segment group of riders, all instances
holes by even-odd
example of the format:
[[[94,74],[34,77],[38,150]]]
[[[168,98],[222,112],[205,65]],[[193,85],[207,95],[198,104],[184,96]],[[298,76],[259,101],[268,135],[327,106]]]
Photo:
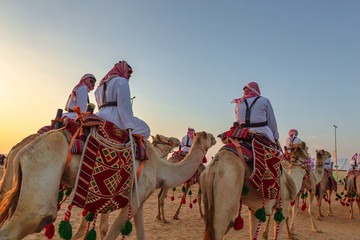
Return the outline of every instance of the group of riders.
[[[111,122],[122,130],[129,132],[129,134],[136,134],[141,136],[146,140],[150,135],[150,128],[146,122],[134,116],[132,108],[132,101],[129,82],[133,71],[132,67],[125,61],[118,61],[101,80],[95,91],[95,97],[98,108],[97,117]],[[235,105],[235,119],[239,129],[248,129],[264,136],[269,140],[270,144],[287,156],[292,144],[301,143],[302,141],[298,136],[298,131],[291,128],[286,139],[283,152],[279,140],[279,135],[276,118],[271,103],[269,99],[261,95],[260,89],[258,83],[254,82],[249,82],[243,86],[243,96],[232,101]],[[77,114],[73,108],[78,105],[80,112],[86,112],[89,104],[89,92],[95,88],[96,79],[94,75],[88,73],[83,76],[78,84],[73,89],[67,101],[62,118],[73,120],[77,119]],[[182,139],[182,144],[180,150],[185,154],[189,151],[194,135],[195,130],[189,127],[188,132]],[[325,170],[331,174],[332,164],[330,157],[325,163]],[[314,166],[314,164],[309,156],[309,166]],[[223,137],[228,137],[225,132]],[[353,165],[357,167],[357,162]],[[242,144],[242,140],[238,143]]]

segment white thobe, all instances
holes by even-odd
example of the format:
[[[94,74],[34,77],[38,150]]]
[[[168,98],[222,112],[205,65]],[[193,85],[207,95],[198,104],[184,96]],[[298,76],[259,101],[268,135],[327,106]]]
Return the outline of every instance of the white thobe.
[[[332,169],[331,165],[332,161],[331,158],[327,158],[325,161],[324,169],[331,170]]]
[[[186,135],[182,138],[181,145],[181,150],[188,153],[192,144],[192,142],[193,142],[191,138],[190,138]]]
[[[301,139],[297,137],[293,138],[290,136],[288,136],[285,141],[285,145],[283,146],[286,146],[288,150],[289,153],[290,151],[290,145],[291,143],[294,144],[302,143],[302,140]]]
[[[132,134],[141,134],[146,140],[150,135],[150,129],[148,125],[142,120],[138,118],[133,116],[132,106],[131,99],[129,83],[127,79],[122,77],[117,76],[107,81],[106,102],[107,102],[117,102],[117,106],[111,106],[100,108],[105,102],[103,102],[104,84],[98,87],[95,92],[95,96],[99,110],[96,114],[99,117],[113,123],[121,129],[123,130],[132,129]]]
[[[74,106],[79,106],[81,112],[86,112],[88,103],[88,95],[89,89],[86,85],[83,85],[79,86],[75,92],[76,92],[76,100],[72,99],[72,97],[70,96],[67,103],[65,107],[67,109],[72,110]],[[74,119],[78,116],[77,115],[75,112],[66,112],[61,116],[65,117],[64,116]]]
[[[279,136],[276,119],[274,113],[272,106],[270,102],[267,98],[261,96],[254,104],[251,109],[250,123],[256,123],[263,122],[267,121],[268,125],[261,127],[251,127],[250,129],[256,132],[264,134],[267,138],[273,142],[279,138]],[[236,121],[241,124],[245,123],[246,109],[246,105],[244,101],[240,103],[236,103],[235,108],[235,115]],[[246,99],[248,103],[249,107],[250,107],[256,97]]]

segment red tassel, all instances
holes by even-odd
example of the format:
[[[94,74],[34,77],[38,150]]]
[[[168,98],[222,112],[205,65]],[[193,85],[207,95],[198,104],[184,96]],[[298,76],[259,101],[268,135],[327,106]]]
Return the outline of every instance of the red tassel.
[[[182,198],[182,204],[186,204],[186,199],[184,198]]]
[[[171,199],[171,201],[174,201],[174,196],[172,196]]]
[[[84,217],[87,215],[89,211],[84,209],[83,208],[82,215]]]
[[[292,207],[293,206],[295,205],[295,204],[295,200],[290,203]]]
[[[193,201],[194,205],[195,204],[197,203],[197,199],[196,197]]]
[[[244,222],[243,218],[239,215],[238,216],[235,220],[235,222],[233,226],[234,230],[239,231],[237,230],[241,230],[244,226]]]
[[[307,203],[303,203],[302,207],[301,208],[302,211],[305,211],[307,207],[306,204]]]
[[[203,163],[207,163],[207,159],[206,156],[204,156],[202,161]]]
[[[192,210],[193,206],[193,205],[190,201],[189,208],[191,208]]]
[[[51,223],[52,224],[47,224],[45,227],[45,235],[48,239],[52,239],[54,237],[55,229],[54,225]]]

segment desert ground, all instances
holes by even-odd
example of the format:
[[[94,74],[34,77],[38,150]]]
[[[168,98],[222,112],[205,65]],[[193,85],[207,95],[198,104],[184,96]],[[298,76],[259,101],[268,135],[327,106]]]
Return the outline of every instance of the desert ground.
[[[204,220],[200,217],[198,204],[193,204],[193,208],[189,208],[189,196],[187,199],[187,203],[183,205],[180,214],[180,220],[174,220],[172,217],[181,201],[181,187],[178,187],[175,192],[175,201],[170,201],[172,191],[169,191],[169,195],[166,200],[165,212],[166,216],[170,223],[165,224],[156,219],[157,211],[157,194],[159,190],[154,191],[154,192],[145,203],[144,207],[145,227],[146,239],[150,240],[187,239],[202,239],[204,230]],[[342,239],[351,240],[360,239],[359,227],[360,225],[360,215],[356,206],[355,211],[355,219],[349,219],[349,211],[348,207],[344,207],[337,201],[335,201],[335,196],[333,193],[332,202],[333,216],[327,216],[320,220],[315,221],[321,233],[312,233],[308,212],[299,210],[297,217],[296,230],[296,237],[301,240],[321,240],[333,240]],[[247,209],[245,205],[242,211],[242,215],[244,219],[244,229],[237,231],[231,229],[224,239],[228,240],[239,239],[249,239],[249,226],[247,216]],[[73,234],[79,223],[79,219],[81,215],[81,210],[75,206],[72,211],[71,223],[73,227]],[[59,223],[63,218],[67,206],[70,202],[69,198],[63,205],[58,214],[55,226],[57,228]],[[43,231],[40,233],[32,234],[24,238],[26,240],[47,240]],[[132,233],[124,239],[135,240],[136,238],[134,227]],[[192,198],[196,197],[198,190],[198,186],[194,186],[192,190],[193,193]],[[323,203],[323,213],[327,214],[327,203]],[[287,239],[286,227],[282,232],[282,238]],[[113,212],[110,218],[111,221],[115,220],[116,212]],[[53,240],[59,240],[61,239],[56,232]],[[339,185],[338,193],[343,190],[343,186]],[[0,173],[0,177],[4,171],[1,166]],[[316,203],[312,203],[315,208]],[[270,238],[273,236],[271,232]],[[117,239],[121,239],[120,235]]]

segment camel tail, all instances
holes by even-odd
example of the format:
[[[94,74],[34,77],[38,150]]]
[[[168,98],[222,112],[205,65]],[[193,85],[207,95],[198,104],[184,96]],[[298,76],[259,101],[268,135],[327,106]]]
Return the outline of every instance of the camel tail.
[[[205,230],[204,236],[203,240],[211,240],[215,239],[214,222],[214,204],[213,181],[215,173],[214,174],[211,170],[211,166],[209,166],[209,168],[204,170],[202,174],[201,175],[200,183],[203,197],[204,207]]]
[[[10,219],[13,214],[15,211],[19,198],[21,186],[22,174],[20,167],[19,168],[17,173],[18,174],[14,176],[14,181],[12,189],[5,193],[4,197],[0,204],[0,229],[6,220]]]

